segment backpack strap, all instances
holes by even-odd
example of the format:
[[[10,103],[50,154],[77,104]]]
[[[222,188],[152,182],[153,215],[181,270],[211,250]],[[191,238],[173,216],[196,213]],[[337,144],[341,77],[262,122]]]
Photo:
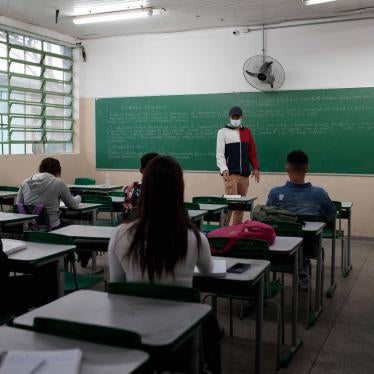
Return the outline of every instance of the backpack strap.
[[[210,247],[212,255],[213,254],[222,254],[230,251],[236,244],[239,241],[240,237],[233,237],[231,238],[227,238],[227,240],[225,244],[222,249],[215,247],[212,246]]]
[[[18,203],[16,204],[18,212],[22,214],[27,214],[25,207],[23,203]]]
[[[36,204],[33,209],[32,214],[37,215],[39,216],[42,212],[44,208],[44,205],[42,204]]]

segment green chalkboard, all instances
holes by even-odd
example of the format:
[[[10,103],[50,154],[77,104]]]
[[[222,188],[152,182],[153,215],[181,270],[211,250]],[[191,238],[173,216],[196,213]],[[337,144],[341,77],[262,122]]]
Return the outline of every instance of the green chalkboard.
[[[217,171],[215,159],[216,135],[218,130],[228,123],[228,109],[235,104],[241,106],[244,113],[244,125],[251,127],[257,146],[261,171],[277,172],[284,170],[285,158],[288,152],[295,149],[304,149],[310,156],[311,172],[324,173],[374,174],[374,88],[350,88],[267,92],[232,93],[144,97],[109,98],[96,100],[96,167],[104,169],[139,169],[139,159],[144,153],[153,151],[172,155],[177,158],[185,170],[200,171]]]

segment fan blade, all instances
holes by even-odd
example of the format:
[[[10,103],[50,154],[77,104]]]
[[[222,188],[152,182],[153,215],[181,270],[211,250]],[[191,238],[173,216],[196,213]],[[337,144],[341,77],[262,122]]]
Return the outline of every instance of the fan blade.
[[[270,73],[271,71],[271,66],[273,63],[273,61],[269,61],[271,62],[265,62],[261,67],[259,72],[262,73]]]
[[[275,82],[275,77],[272,75],[268,75],[265,82],[269,84],[270,84],[271,88],[273,88],[274,80]]]
[[[253,73],[247,70],[245,70],[247,74],[251,76],[252,77],[257,77],[258,74],[257,73]]]

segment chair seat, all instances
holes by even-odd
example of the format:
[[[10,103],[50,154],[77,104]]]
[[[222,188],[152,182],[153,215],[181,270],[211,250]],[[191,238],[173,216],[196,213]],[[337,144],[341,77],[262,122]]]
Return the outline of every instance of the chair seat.
[[[118,225],[118,221],[116,220],[115,219],[112,225],[112,221],[109,219],[97,219],[96,222],[95,226],[109,226],[111,227],[116,226]]]
[[[77,274],[77,280],[79,288],[80,289],[85,289],[89,288],[98,283],[102,281],[105,278],[102,276],[98,276],[81,274]],[[65,293],[67,293],[72,292],[76,290],[73,273],[69,272],[65,272],[64,275],[64,289]]]
[[[207,232],[207,233],[220,228],[220,226],[219,225],[209,224],[203,224],[201,229],[203,232]]]
[[[331,229],[324,229],[323,232],[323,238],[326,239],[332,239],[333,237],[333,230]],[[344,230],[336,230],[335,235],[336,235],[336,239],[343,239],[344,237]]]

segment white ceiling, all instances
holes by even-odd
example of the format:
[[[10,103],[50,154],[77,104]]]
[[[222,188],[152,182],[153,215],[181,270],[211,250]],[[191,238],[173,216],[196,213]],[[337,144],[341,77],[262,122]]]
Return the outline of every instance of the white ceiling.
[[[374,0],[344,0],[312,6],[303,6],[300,0],[126,0],[122,1],[116,0],[0,0],[0,15],[46,28],[81,39],[96,38],[115,35],[121,35],[162,32],[172,32],[216,27],[241,26],[249,26],[287,21],[328,17],[340,15],[374,15]],[[84,25],[73,25],[72,16],[114,10],[121,10],[140,6],[166,9],[166,13],[144,19],[120,21],[111,23]],[[59,9],[59,19],[57,25],[55,21],[55,11]]]

